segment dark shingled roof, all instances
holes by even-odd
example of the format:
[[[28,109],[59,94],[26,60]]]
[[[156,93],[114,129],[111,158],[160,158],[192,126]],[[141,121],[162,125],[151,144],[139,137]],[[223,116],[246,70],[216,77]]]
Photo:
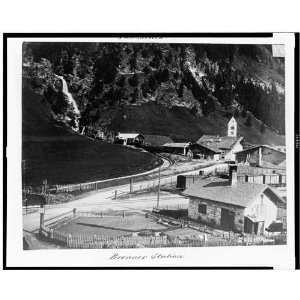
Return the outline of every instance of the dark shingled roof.
[[[167,143],[173,143],[173,141],[170,137],[166,136],[158,135],[143,135],[144,137],[144,143],[145,145],[154,146],[161,146]]]
[[[260,194],[267,192],[268,196],[271,197],[274,202],[283,204],[284,200],[277,194],[275,190],[268,186],[263,184],[248,183],[244,183],[238,182],[232,186],[230,185],[228,180],[216,178],[210,178],[208,179],[204,179],[196,182],[185,190],[183,194],[187,196],[196,197],[222,203],[230,204],[242,207],[246,207],[250,205]]]
[[[196,142],[199,144],[207,147],[215,151],[217,151],[222,149],[227,150],[231,149],[234,145],[235,144],[243,139],[243,137],[236,137],[222,136],[224,137],[209,135],[204,135]]]
[[[273,147],[268,145],[255,145],[246,149],[244,149],[240,151],[236,152],[237,153],[248,152],[252,152],[252,151],[257,149],[258,148],[266,148],[280,153],[284,155],[285,155],[285,152],[284,152]]]

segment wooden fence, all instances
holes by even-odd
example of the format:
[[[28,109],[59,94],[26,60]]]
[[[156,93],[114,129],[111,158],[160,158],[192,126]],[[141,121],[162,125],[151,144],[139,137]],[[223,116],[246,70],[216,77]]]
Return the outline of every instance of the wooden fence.
[[[249,237],[236,239],[231,238],[227,239],[190,239],[192,238],[184,239],[178,237],[174,238],[170,238],[166,235],[160,236],[128,236],[110,237],[95,235],[73,235],[60,232],[59,231],[47,228],[43,228],[41,232],[44,236],[54,241],[62,244],[68,248],[79,249],[95,249],[118,248],[149,248],[172,247],[201,247],[208,246],[212,247],[217,246],[231,246],[254,245],[273,245],[276,241],[273,239],[266,240],[265,238],[257,239],[257,237],[253,238]]]
[[[238,175],[237,177],[239,182],[248,182],[252,183],[265,184],[273,186],[286,186],[286,175],[278,174],[270,174],[268,175]]]
[[[68,248],[81,249],[117,248],[137,248],[184,247],[224,246],[255,245],[274,244],[280,240],[271,238],[266,239],[266,237],[253,235],[239,236],[241,235],[231,232],[220,232],[216,230],[211,230],[207,226],[188,221],[185,225],[189,228],[199,231],[199,237],[195,238],[191,237],[187,238],[183,238],[179,236],[173,237],[166,234],[151,236],[142,236],[137,233],[114,237],[94,234],[71,234],[60,231],[54,228],[61,223],[67,222],[79,216],[102,217],[105,215],[120,215],[124,213],[123,211],[113,212],[78,212],[74,209],[55,219],[47,220],[47,224],[43,223],[40,227],[40,234],[48,239],[60,244]],[[163,216],[164,219],[171,221],[175,219]],[[149,217],[158,218],[159,216],[150,214]],[[127,216],[131,212],[126,212]],[[209,236],[208,240],[205,235]]]

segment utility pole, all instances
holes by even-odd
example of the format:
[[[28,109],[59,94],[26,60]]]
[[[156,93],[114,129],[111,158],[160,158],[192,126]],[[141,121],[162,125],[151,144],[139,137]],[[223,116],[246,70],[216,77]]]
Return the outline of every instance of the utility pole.
[[[42,190],[43,188],[42,192],[44,197],[44,202],[42,199],[43,203],[41,205],[41,207],[44,207],[45,204],[47,204],[47,179],[44,179],[43,181],[43,185]]]
[[[159,171],[158,184],[157,200],[157,210],[159,207],[160,193],[160,175],[161,167],[159,167]]]
[[[134,192],[133,191],[133,180],[134,179],[130,178],[130,193]]]

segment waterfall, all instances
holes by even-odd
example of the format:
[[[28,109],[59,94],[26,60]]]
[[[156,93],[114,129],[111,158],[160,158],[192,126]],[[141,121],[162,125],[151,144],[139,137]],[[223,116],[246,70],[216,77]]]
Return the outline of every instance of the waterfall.
[[[56,77],[60,79],[62,82],[62,91],[66,96],[68,100],[69,104],[71,104],[73,106],[74,112],[76,115],[80,115],[80,112],[76,103],[76,102],[73,97],[71,93],[69,92],[67,83],[65,79],[61,76],[56,75]]]
[[[77,131],[79,130],[79,123],[78,119],[80,116],[80,112],[76,103],[71,93],[69,92],[67,83],[65,79],[61,76],[55,74],[55,76],[61,80],[62,82],[62,91],[63,93],[66,97],[68,102],[72,107],[75,115],[75,119],[74,120],[76,125],[72,128]]]

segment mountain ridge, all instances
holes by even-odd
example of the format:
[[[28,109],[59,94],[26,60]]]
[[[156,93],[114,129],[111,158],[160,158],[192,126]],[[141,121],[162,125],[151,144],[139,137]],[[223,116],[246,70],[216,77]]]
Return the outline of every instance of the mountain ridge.
[[[59,96],[60,86],[52,75],[57,74],[64,77],[68,83],[69,89],[77,103],[81,112],[80,126],[90,126],[106,131],[141,131],[148,134],[157,134],[161,132],[177,139],[196,139],[196,135],[215,133],[226,127],[226,120],[235,115],[242,133],[247,136],[252,144],[266,141],[271,144],[284,144],[284,60],[274,58],[269,45],[229,45],[163,44],[55,43],[30,43],[23,46],[24,61],[27,65],[23,73],[29,77],[36,91],[44,94],[58,115],[68,115],[72,120],[72,112],[60,107],[53,99]],[[165,113],[165,119],[161,113]]]

